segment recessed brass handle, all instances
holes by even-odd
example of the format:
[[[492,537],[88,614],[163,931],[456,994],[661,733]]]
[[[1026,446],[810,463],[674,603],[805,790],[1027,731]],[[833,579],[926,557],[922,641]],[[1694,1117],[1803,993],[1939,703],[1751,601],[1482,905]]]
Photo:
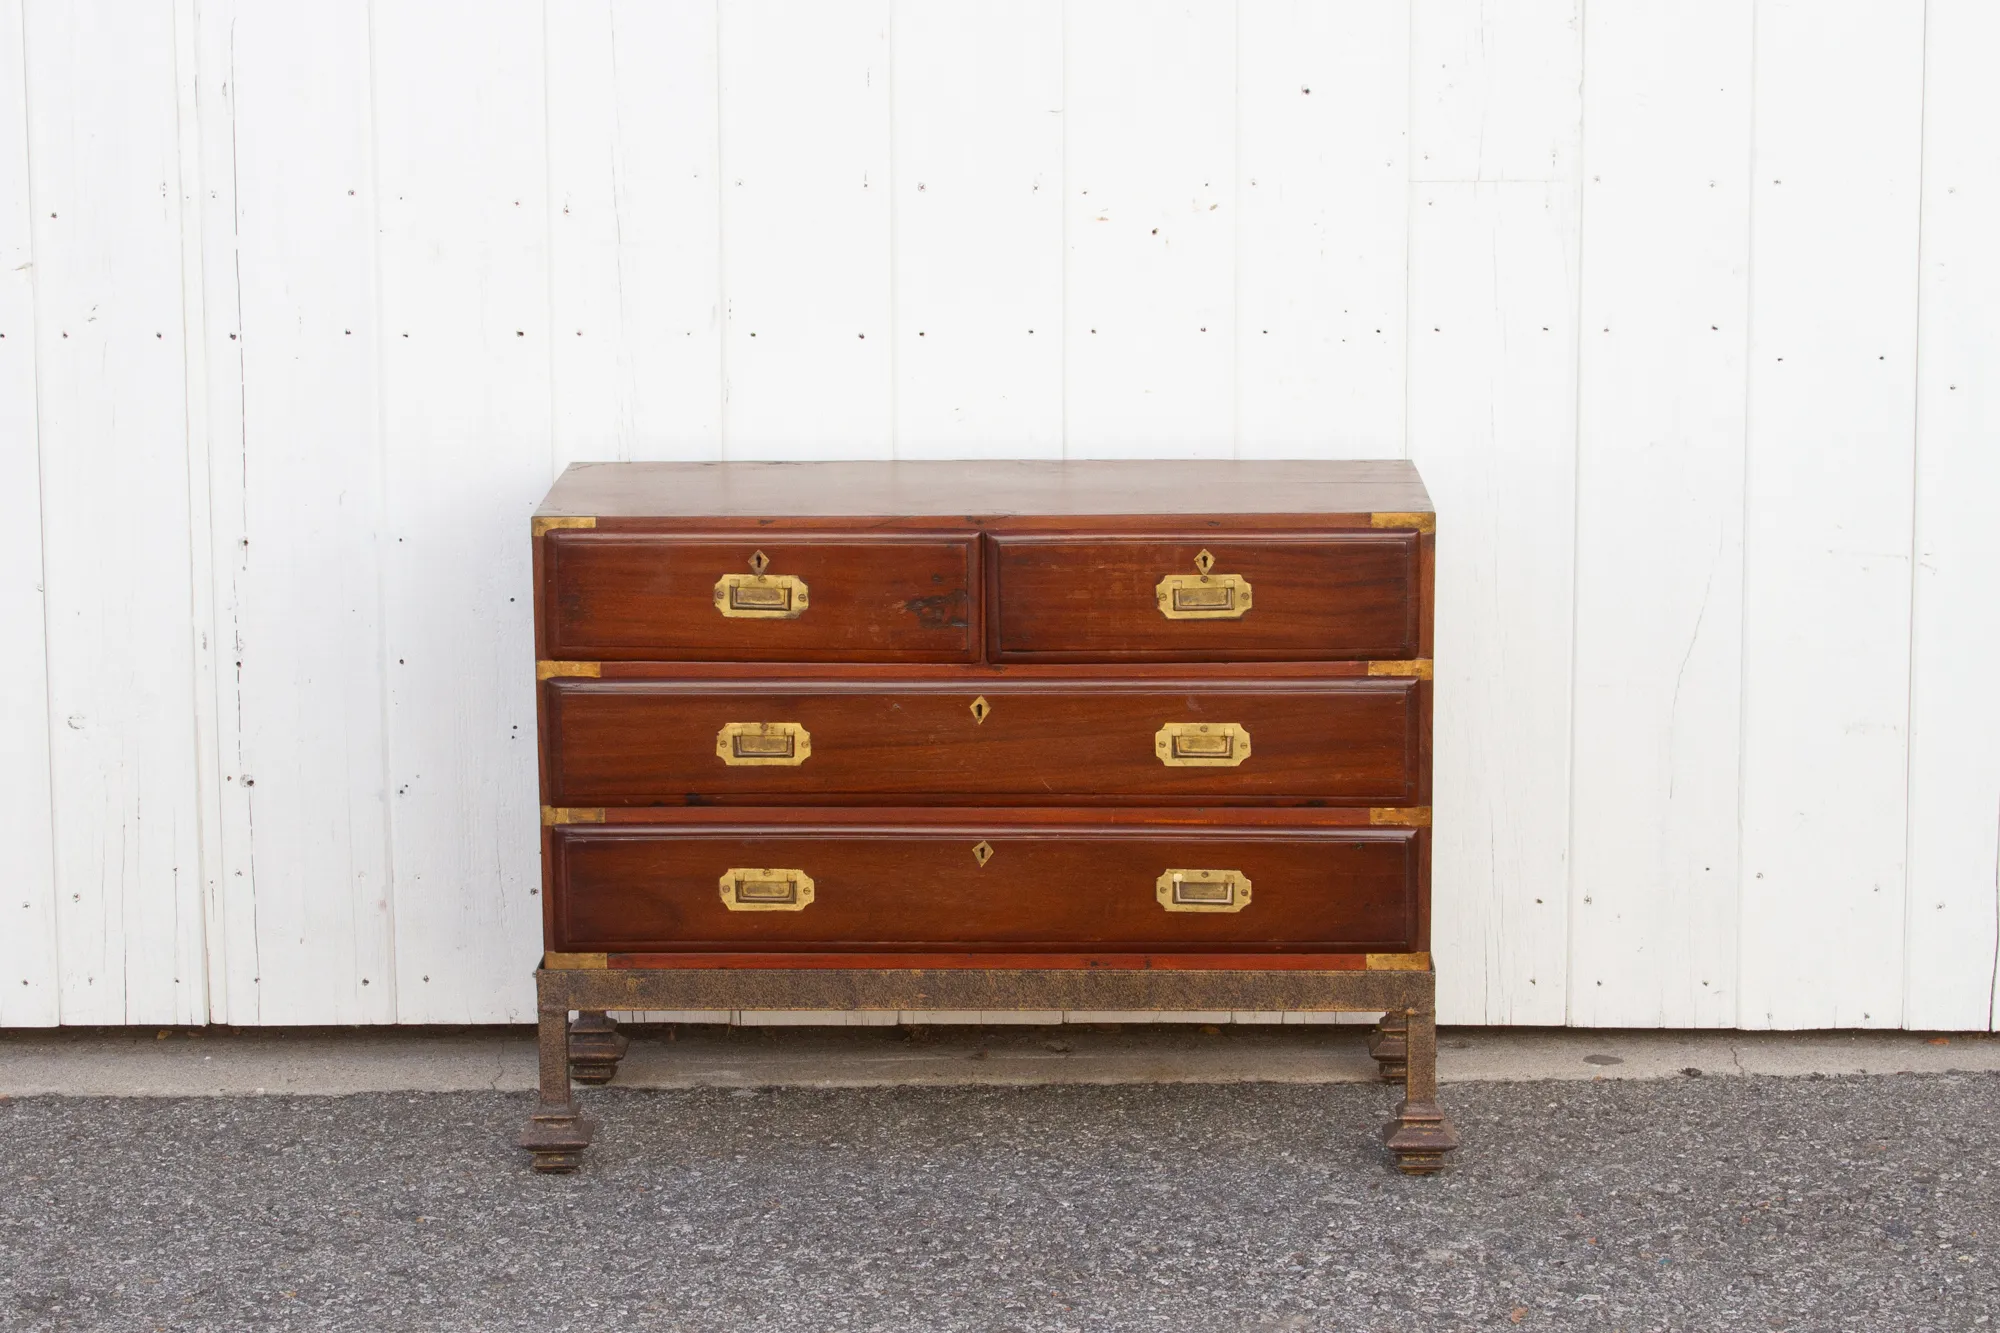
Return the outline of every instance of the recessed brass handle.
[[[730,911],[802,911],[814,901],[815,883],[802,869],[731,868],[720,877],[720,893],[723,904]]]
[[[1163,908],[1170,912],[1239,912],[1250,904],[1252,889],[1251,881],[1238,869],[1180,869],[1168,869],[1156,880],[1156,895]]]
[[[1238,723],[1166,723],[1155,735],[1156,756],[1167,766],[1238,766],[1251,755],[1251,738],[1246,729]]]
[[[759,549],[750,559],[751,575],[727,574],[718,579],[714,589],[714,603],[722,615],[732,618],[796,619],[808,609],[809,595],[807,585],[798,576],[766,574],[770,559]]]
[[[1170,619],[1238,619],[1252,607],[1252,588],[1247,580],[1236,574],[1213,574],[1214,556],[1204,548],[1195,559],[1197,574],[1165,575],[1156,586],[1156,599],[1162,615]]]
[[[800,724],[794,722],[726,723],[717,734],[716,752],[725,764],[732,766],[798,766],[811,756],[811,734]]]

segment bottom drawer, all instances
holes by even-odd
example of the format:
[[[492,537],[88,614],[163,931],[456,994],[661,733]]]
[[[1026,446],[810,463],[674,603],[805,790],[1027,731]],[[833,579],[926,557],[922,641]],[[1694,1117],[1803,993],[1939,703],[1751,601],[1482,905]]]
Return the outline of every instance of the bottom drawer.
[[[1421,947],[1419,916],[1427,829],[1304,824],[1211,826],[1140,822],[1039,824],[1018,818],[983,823],[963,816],[949,825],[826,822],[569,825],[548,829],[549,949],[575,952],[1073,951],[1388,952]]]

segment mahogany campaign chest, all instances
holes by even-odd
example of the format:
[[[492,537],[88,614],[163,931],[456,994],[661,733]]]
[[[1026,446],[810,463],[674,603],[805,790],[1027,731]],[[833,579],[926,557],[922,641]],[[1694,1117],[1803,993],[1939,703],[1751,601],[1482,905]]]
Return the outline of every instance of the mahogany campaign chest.
[[[539,972],[540,1097],[522,1142],[541,1171],[575,1170],[594,1129],[571,1084],[610,1081],[625,1047],[606,1011],[678,1009],[1382,1011],[1370,1050],[1406,1094],[1384,1138],[1403,1171],[1437,1171],[1457,1138],[1436,1103],[1434,981],[1428,950],[1434,513],[1416,471],[1406,462],[1111,461],[574,464],[532,518],[546,954]]]

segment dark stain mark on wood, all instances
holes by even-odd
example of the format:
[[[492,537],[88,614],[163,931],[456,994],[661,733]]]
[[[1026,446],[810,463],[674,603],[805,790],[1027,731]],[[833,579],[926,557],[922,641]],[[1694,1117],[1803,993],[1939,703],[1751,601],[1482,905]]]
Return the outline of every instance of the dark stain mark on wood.
[[[968,600],[966,590],[960,589],[929,597],[913,597],[904,602],[906,610],[917,617],[921,625],[926,629],[963,628],[967,626]]]

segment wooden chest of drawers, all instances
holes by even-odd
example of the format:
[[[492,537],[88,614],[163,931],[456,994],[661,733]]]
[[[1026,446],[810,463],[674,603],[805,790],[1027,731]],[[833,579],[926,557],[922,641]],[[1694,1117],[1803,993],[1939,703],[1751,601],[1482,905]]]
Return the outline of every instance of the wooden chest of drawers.
[[[1435,1098],[1434,980],[1428,956],[1433,512],[1413,468],[1402,462],[1101,462],[574,465],[533,519],[546,954],[539,976],[541,1095],[523,1143],[541,1170],[574,1170],[593,1130],[570,1085],[610,1080],[625,1046],[605,1011],[648,1009],[1027,1009],[1383,1011],[1370,1045],[1387,1078],[1407,1084],[1385,1140],[1402,1170],[1436,1171],[1457,1141]]]

